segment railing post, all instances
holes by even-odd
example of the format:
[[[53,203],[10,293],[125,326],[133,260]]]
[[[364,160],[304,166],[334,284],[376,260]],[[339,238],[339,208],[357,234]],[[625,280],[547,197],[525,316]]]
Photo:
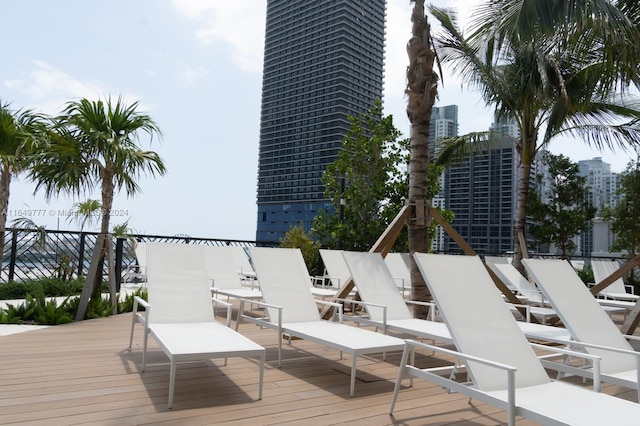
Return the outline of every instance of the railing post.
[[[116,288],[116,292],[120,292],[122,276],[123,249],[125,238],[116,237],[115,264],[114,272],[115,276]]]
[[[17,251],[17,238],[18,230],[14,228],[12,232],[11,247],[10,256],[9,269],[9,273],[8,278],[6,282],[13,281],[15,272],[15,267]]]
[[[86,235],[83,231],[80,235],[79,257],[78,262],[78,269],[77,267],[78,272],[77,274],[80,278],[83,274],[84,259],[85,245],[85,237]]]

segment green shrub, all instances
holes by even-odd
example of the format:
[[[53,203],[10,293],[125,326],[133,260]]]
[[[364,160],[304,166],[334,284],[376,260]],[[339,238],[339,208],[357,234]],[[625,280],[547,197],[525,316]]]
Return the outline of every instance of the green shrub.
[[[39,324],[50,325],[56,325],[69,323],[73,321],[74,317],[66,310],[65,306],[69,300],[69,296],[58,306],[56,299],[52,299],[46,302],[42,299],[38,305],[34,322]]]
[[[585,264],[583,268],[580,270],[576,270],[577,275],[578,275],[585,284],[594,283],[594,278],[593,271],[590,265]]]
[[[148,293],[146,287],[141,287],[133,293],[127,295],[124,300],[119,303],[118,310],[119,313],[132,312],[133,306],[134,296],[138,296],[145,300],[148,300]]]
[[[87,306],[87,310],[85,315],[85,319],[92,319],[110,316],[113,311],[113,306],[108,299],[102,298],[95,299],[91,299]]]

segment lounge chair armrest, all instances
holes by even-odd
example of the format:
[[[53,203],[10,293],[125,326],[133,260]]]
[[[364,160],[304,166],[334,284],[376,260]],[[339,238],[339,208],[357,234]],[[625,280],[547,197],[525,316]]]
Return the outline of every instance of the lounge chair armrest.
[[[379,304],[367,302],[359,300],[337,298],[336,301],[339,302],[347,304],[354,304],[366,306],[373,306],[382,308],[386,308],[386,305]]]
[[[231,303],[212,297],[211,299],[214,306],[219,305],[226,307],[226,324],[229,328],[230,327],[232,314],[232,309],[233,307]]]
[[[338,312],[339,322],[342,323],[343,321],[343,306],[341,303],[335,302],[325,301],[316,299],[315,302],[320,305],[330,306],[336,308],[337,312]]]
[[[569,342],[569,344],[574,347],[581,347],[590,348],[608,351],[622,354],[631,355],[636,357],[640,364],[640,353],[633,350],[631,350],[616,348],[595,344],[578,341],[573,341]]]
[[[423,306],[427,306],[431,308],[433,308],[429,310],[429,316],[431,321],[435,321],[435,317],[436,305],[434,302],[429,302],[417,301],[410,300],[406,301],[406,304],[411,305]]]
[[[412,346],[415,348],[425,349],[436,352],[455,357],[457,359],[461,359],[467,361],[471,361],[479,363],[502,370],[515,373],[517,369],[517,367],[506,364],[466,354],[453,350],[442,347],[429,344],[408,339],[409,340],[405,340],[405,346]]]
[[[387,305],[372,303],[359,300],[346,299],[339,298],[335,300],[338,302],[360,305],[366,307],[374,307],[382,309],[383,313],[383,323],[386,328],[387,309],[388,309]],[[356,316],[350,316],[350,318],[354,318]]]
[[[259,301],[240,298],[239,301],[238,315],[236,323],[236,332],[242,319],[264,327],[274,328],[274,324],[280,332],[282,328],[282,315],[283,307]],[[244,304],[246,303],[256,305],[264,308],[264,313],[261,318],[253,317],[243,314],[244,310]],[[273,318],[266,319],[265,316],[268,312],[267,308],[271,308],[277,310],[277,317],[275,323]]]
[[[133,309],[135,313],[137,311],[137,307],[138,305],[142,306],[145,310],[149,309],[150,305],[150,304],[139,296],[134,296],[134,304]]]
[[[463,360],[466,364],[470,361],[488,366],[504,372],[506,376],[507,405],[506,409],[509,416],[509,424],[515,424],[516,402],[516,386],[515,376],[517,368],[509,365],[462,353],[437,346],[411,340],[405,340],[405,345],[396,382],[396,386],[389,413],[392,413],[401,380],[406,377],[417,377],[428,380],[453,391],[462,393],[471,398],[475,398],[485,402],[490,402],[494,399],[486,392],[464,383],[460,383],[449,377],[441,376],[445,370],[451,371],[455,366],[447,368],[439,367],[422,369],[411,365],[415,349],[424,349],[452,356],[458,361]]]
[[[133,303],[133,322],[137,318],[139,322],[143,324],[146,334],[149,329],[149,317],[151,309],[151,305],[146,301],[139,296],[134,296]],[[144,307],[144,313],[138,313],[138,306]]]
[[[594,391],[599,392],[600,390],[601,380],[600,367],[602,357],[597,355],[572,350],[565,347],[559,347],[533,343],[529,342],[531,346],[540,350],[573,357],[580,358],[591,361],[591,368]],[[543,355],[538,357],[546,368],[550,368],[559,371],[571,372],[572,371],[576,372],[579,368],[568,366],[565,364],[559,364],[546,360],[550,355]]]

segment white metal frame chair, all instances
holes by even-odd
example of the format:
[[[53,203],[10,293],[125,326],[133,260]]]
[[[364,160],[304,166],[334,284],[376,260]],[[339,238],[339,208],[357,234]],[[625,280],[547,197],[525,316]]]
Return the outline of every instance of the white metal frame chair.
[[[182,244],[148,243],[147,251],[148,269],[148,303],[136,295],[134,302],[129,348],[131,348],[136,320],[140,320],[144,326],[142,364],[141,371],[145,371],[147,356],[147,346],[148,334],[152,335],[170,360],[170,370],[168,408],[172,408],[176,373],[176,363],[181,362],[223,358],[236,357],[258,358],[259,362],[259,390],[258,399],[262,399],[265,353],[265,349],[232,329],[216,321],[213,313],[210,284],[206,274],[206,266],[204,246]],[[139,307],[146,308],[144,313],[137,312]]]
[[[281,366],[282,342],[283,334],[304,339],[352,355],[350,390],[350,395],[355,394],[356,362],[358,355],[399,351],[405,346],[402,339],[339,323],[321,319],[316,304],[330,304],[337,309],[341,318],[340,304],[315,300],[309,289],[310,277],[299,249],[251,247],[250,253],[261,287],[264,303],[257,302],[265,307],[265,317],[259,318],[242,315],[239,319],[257,324],[261,326],[278,330],[278,361]],[[243,312],[242,301],[239,311]]]
[[[211,281],[211,289],[214,295],[222,295],[228,297],[241,298],[253,300],[254,299],[258,300],[263,297],[258,287],[249,287],[243,285],[242,278],[239,274],[234,259],[233,252],[230,248],[231,246],[205,246],[207,272],[208,276]]]
[[[396,283],[398,289],[404,295],[411,292],[410,257],[408,253],[389,252],[384,258],[385,263],[390,271],[391,275]]]
[[[635,302],[640,298],[640,296],[627,292],[626,287],[622,278],[618,278],[601,292],[599,296],[620,301]],[[601,282],[619,269],[620,266],[617,261],[609,260],[592,259],[591,264],[595,283],[597,284]]]
[[[605,314],[596,300],[568,262],[556,259],[524,259],[523,264],[536,281],[540,288],[557,312],[561,320],[570,333],[573,341],[568,343],[574,347],[582,347],[586,352],[602,357],[600,373],[601,380],[637,390],[640,402],[640,352],[635,351],[627,340],[640,341],[639,337],[623,335],[610,317]]]
[[[385,261],[380,253],[344,251],[342,254],[362,301],[344,300],[344,303],[356,303],[365,307],[368,317],[354,315],[347,317],[357,322],[381,328],[384,334],[391,331],[440,342],[451,343],[451,337],[444,323],[433,321],[433,317],[435,310],[435,304],[426,302],[419,302],[405,301],[398,289]],[[409,304],[430,306],[431,321],[414,318],[407,305]]]
[[[390,407],[390,415],[394,410],[402,379],[409,377],[421,378],[506,410],[508,425],[514,425],[516,416],[522,416],[545,425],[577,424],[584,425],[619,424],[635,424],[640,414],[640,405],[615,397],[591,391],[576,385],[550,380],[542,364],[518,327],[513,316],[496,291],[493,283],[481,260],[476,256],[439,255],[416,253],[414,257],[450,331],[457,350],[453,351],[408,340],[404,351]],[[424,348],[449,355],[464,361],[471,380],[471,385],[455,381],[442,376],[443,367],[422,369],[411,365],[412,355],[416,348]],[[592,361],[597,366],[597,357],[592,357]],[[594,385],[598,384],[596,375]]]

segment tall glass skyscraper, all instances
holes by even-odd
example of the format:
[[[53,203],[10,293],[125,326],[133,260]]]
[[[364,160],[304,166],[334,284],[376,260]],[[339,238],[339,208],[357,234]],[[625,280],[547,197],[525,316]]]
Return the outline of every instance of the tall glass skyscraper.
[[[257,201],[258,210],[256,241],[277,242],[290,228],[302,223],[307,231],[319,209],[332,210],[331,203],[325,197],[321,178],[326,166],[335,160],[349,126],[348,116],[355,116],[371,108],[375,100],[382,99],[384,62],[385,0],[268,0],[267,7],[258,174]]]

